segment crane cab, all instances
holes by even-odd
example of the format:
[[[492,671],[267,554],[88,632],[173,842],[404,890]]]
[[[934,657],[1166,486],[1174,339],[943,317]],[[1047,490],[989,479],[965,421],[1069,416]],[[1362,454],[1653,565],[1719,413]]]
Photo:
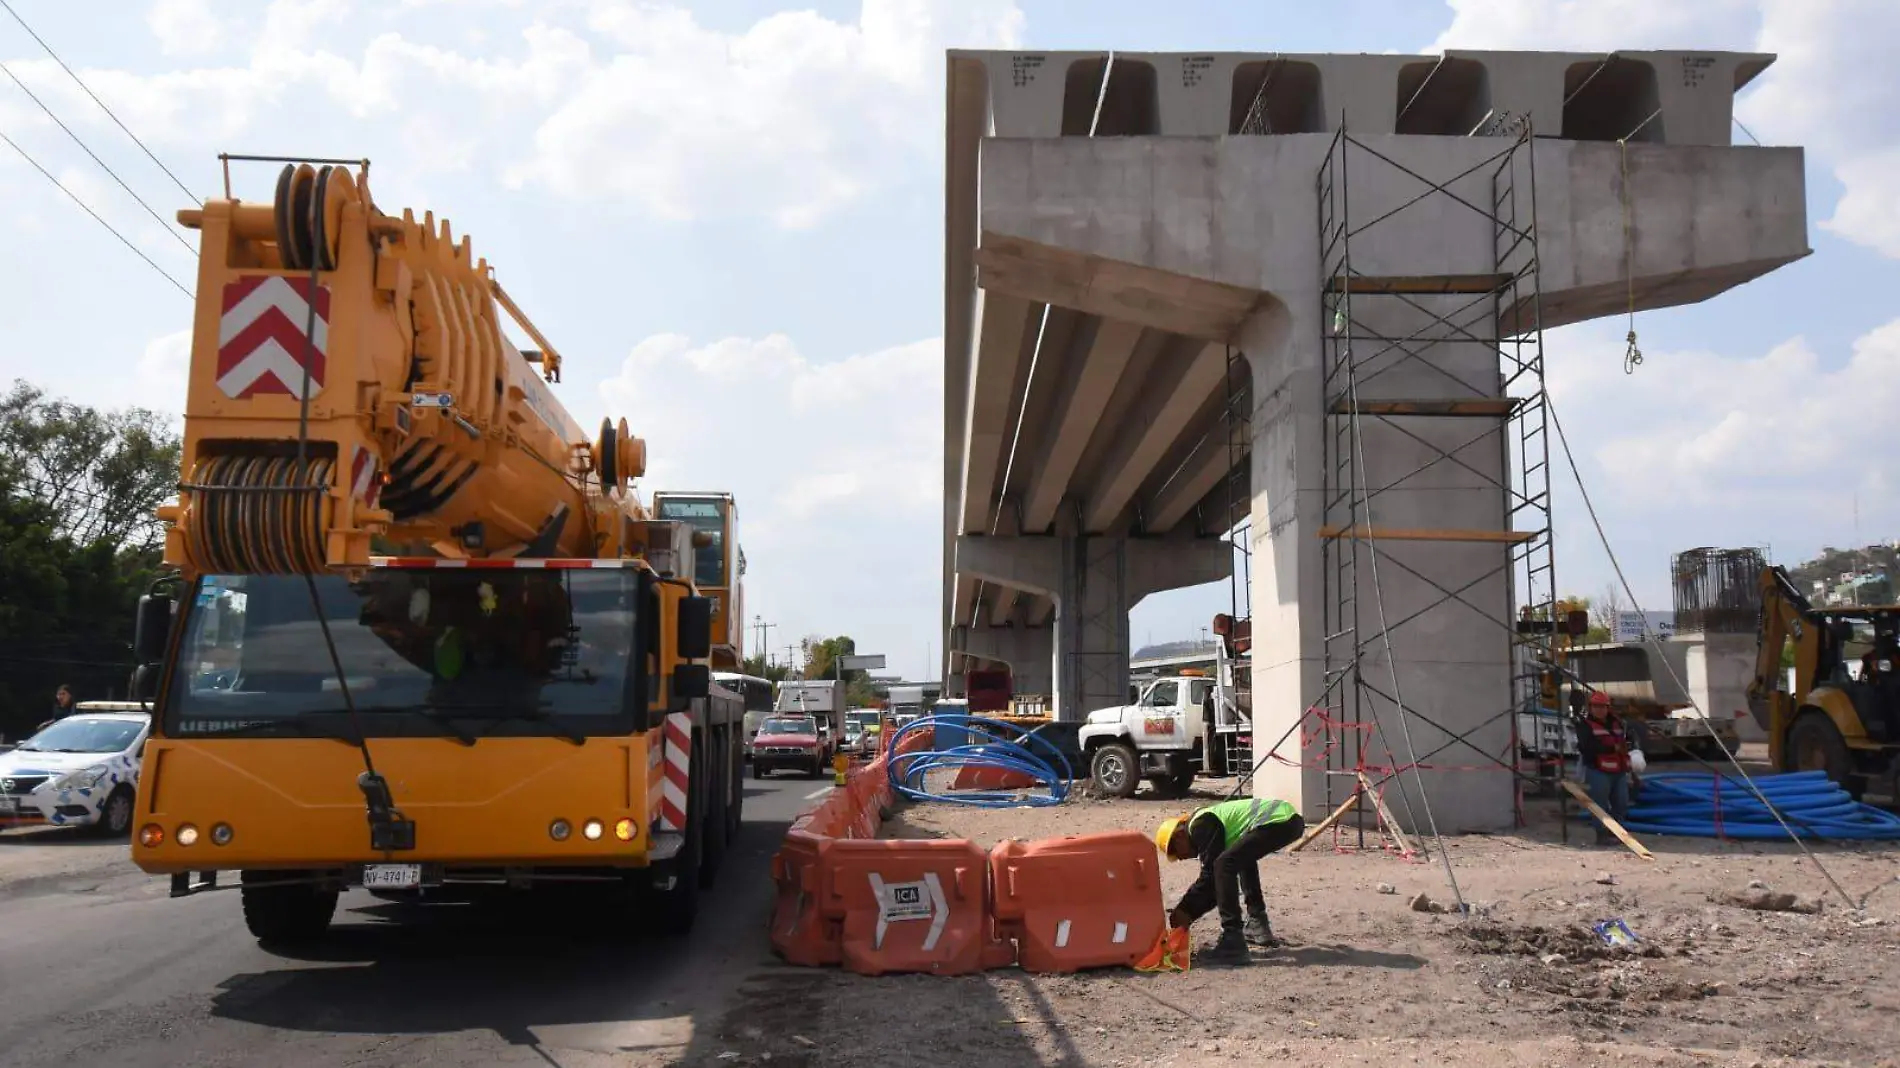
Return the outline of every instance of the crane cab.
[[[737,669],[743,661],[743,577],[746,563],[737,538],[737,510],[732,494],[720,492],[655,492],[652,498],[654,515],[661,520],[682,522],[711,541],[698,549],[692,578],[699,593],[711,600],[713,608],[713,667]]]

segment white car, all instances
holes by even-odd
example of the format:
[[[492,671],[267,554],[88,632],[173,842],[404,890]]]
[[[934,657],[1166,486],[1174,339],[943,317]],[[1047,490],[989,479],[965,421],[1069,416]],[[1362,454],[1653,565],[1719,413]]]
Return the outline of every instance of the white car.
[[[17,826],[92,827],[105,836],[125,836],[132,825],[142,749],[150,731],[150,716],[133,703],[87,702],[79,704],[72,714],[53,723],[0,756],[0,827]]]

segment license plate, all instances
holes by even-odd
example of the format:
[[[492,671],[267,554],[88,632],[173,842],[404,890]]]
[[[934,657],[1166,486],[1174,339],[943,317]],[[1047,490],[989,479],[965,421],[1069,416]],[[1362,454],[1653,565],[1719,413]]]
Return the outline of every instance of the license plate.
[[[362,884],[367,889],[389,889],[393,890],[410,889],[418,887],[421,881],[421,866],[414,864],[382,864],[365,866]]]

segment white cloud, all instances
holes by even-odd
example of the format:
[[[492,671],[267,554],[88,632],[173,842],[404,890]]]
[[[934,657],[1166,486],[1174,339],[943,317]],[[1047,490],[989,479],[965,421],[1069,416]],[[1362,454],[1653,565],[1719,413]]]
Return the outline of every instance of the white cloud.
[[[278,0],[220,23],[203,0],[156,0],[147,22],[167,53],[203,55],[220,43],[242,42],[242,64],[184,67],[155,74],[83,69],[82,75],[130,126],[158,148],[209,154],[234,143],[280,140],[285,128],[298,129],[301,142],[354,155],[372,152],[408,177],[481,168],[506,184],[681,221],[709,215],[763,216],[785,227],[808,227],[906,171],[929,165],[941,145],[943,47],[1005,45],[1018,40],[1024,19],[1012,0],[864,0],[855,21],[835,21],[809,11],[772,14],[735,33],[703,26],[686,5],[613,0],[478,4],[480,32],[446,22],[426,5],[371,9],[347,0]],[[32,56],[8,64],[60,113],[105,134],[109,122],[48,59]],[[15,130],[18,107],[0,102],[0,116]]]
[[[1649,607],[1668,607],[1668,555],[1698,545],[1768,544],[1783,562],[1809,558],[1823,545],[1852,541],[1855,520],[1867,541],[1900,536],[1900,428],[1880,414],[1900,408],[1900,318],[1860,336],[1847,359],[1830,358],[1797,336],[1743,359],[1706,352],[1651,352],[1632,375],[1621,371],[1621,344],[1609,327],[1573,327],[1551,335],[1551,394],[1585,481],[1622,561]],[[1566,587],[1589,593],[1611,578],[1609,568],[1560,455],[1553,455],[1558,481],[1559,571]]]
[[[209,0],[155,0],[146,15],[147,26],[158,40],[161,51],[166,55],[188,57],[202,56],[216,50],[223,41],[223,25],[211,10]]]
[[[749,563],[746,612],[778,625],[776,644],[810,633],[852,634],[866,652],[886,652],[894,670],[916,671],[935,630],[940,537],[942,369],[940,340],[932,339],[822,363],[806,359],[787,337],[731,338],[700,345],[677,335],[660,335],[636,344],[616,375],[600,385],[605,415],[627,418],[631,431],[648,442],[649,469],[639,483],[643,495],[662,488],[728,490],[737,496],[741,517],[741,541]]]
[[[1752,46],[1755,0],[1445,0],[1454,12],[1452,22],[1428,50],[1457,49],[1543,49],[1573,51],[1608,51],[1618,49],[1718,48],[1745,49]]]
[[[1891,62],[1891,42],[1900,38],[1900,6],[1887,0],[1521,0],[1449,0],[1454,19],[1431,48],[1511,48],[1585,50],[1697,48],[1772,52],[1779,58],[1737,102],[1737,115],[1764,144],[1804,144],[1846,188],[1831,217],[1822,226],[1846,239],[1900,259],[1900,122],[1889,102],[1900,97],[1900,67]]]

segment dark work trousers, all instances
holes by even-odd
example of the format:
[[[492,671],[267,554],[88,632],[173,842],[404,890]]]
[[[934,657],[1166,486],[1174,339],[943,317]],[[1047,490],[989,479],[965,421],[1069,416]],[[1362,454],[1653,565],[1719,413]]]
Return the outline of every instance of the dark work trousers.
[[[1258,827],[1246,833],[1219,856],[1216,862],[1216,902],[1222,928],[1238,930],[1244,925],[1240,899],[1244,893],[1246,913],[1264,920],[1268,917],[1257,866],[1261,859],[1294,843],[1304,834],[1305,824],[1298,814],[1285,821]]]

